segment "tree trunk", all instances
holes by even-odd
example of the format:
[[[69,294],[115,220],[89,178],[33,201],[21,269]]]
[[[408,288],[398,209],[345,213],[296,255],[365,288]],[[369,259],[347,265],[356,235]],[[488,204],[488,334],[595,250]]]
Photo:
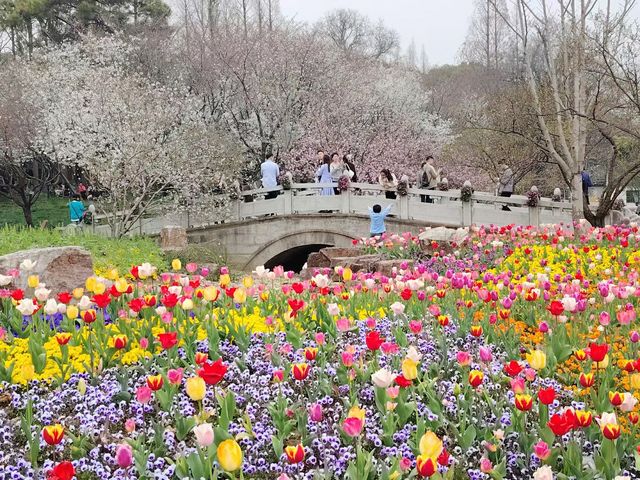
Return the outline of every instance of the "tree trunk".
[[[26,225],[30,227],[33,227],[32,209],[32,205],[28,202],[25,202],[21,205]]]
[[[574,172],[571,181],[571,190],[572,212],[572,217],[573,221],[577,221],[584,218],[584,202],[582,186],[582,176],[581,172]]]

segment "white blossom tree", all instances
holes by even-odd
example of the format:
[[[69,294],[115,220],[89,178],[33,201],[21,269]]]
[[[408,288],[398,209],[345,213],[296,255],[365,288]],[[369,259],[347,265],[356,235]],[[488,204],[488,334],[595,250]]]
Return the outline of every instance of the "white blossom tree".
[[[201,112],[201,103],[182,86],[155,84],[126,66],[127,53],[134,47],[115,38],[98,40],[90,37],[83,42],[52,51],[37,59],[33,67],[40,79],[38,93],[40,102],[47,107],[39,132],[41,148],[50,156],[64,163],[81,167],[92,184],[106,192],[95,206],[105,215],[114,236],[120,236],[128,232],[139,219],[160,203],[169,201],[189,205],[208,196],[223,170],[233,175],[236,165],[227,155],[226,143],[221,135],[209,125]]]

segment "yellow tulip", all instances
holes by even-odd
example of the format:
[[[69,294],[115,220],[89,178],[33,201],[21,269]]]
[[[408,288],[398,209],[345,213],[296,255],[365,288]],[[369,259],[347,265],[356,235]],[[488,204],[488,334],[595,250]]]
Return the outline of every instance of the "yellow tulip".
[[[631,375],[630,375],[629,379],[630,381],[630,385],[632,389],[640,389],[640,373],[635,373]]]
[[[74,289],[72,293],[74,298],[79,299],[83,296],[84,292],[84,289],[79,287],[79,288]]]
[[[180,270],[181,270],[182,266],[180,259],[174,258],[171,263],[172,269],[177,271]]]
[[[416,362],[409,358],[405,358],[402,363],[402,372],[404,377],[409,380],[413,380],[417,378],[417,362]]]
[[[253,286],[253,278],[249,276],[247,276],[243,278],[243,285],[245,288],[249,288]]]
[[[364,424],[366,414],[365,410],[360,408],[357,406],[353,406],[349,411],[347,417],[350,418],[359,418]]]
[[[608,353],[601,362],[595,362],[596,368],[601,369],[599,370],[606,369],[609,364],[609,358]]]
[[[229,274],[222,274],[221,276],[220,274],[219,282],[221,287],[224,288],[229,284],[231,280]]]
[[[192,299],[188,298],[182,302],[181,306],[183,310],[191,310],[194,308],[194,304]]]
[[[247,298],[246,291],[243,289],[237,289],[234,293],[233,298],[235,303],[243,303],[245,302]]]
[[[343,274],[342,274],[344,281],[351,281],[353,277],[353,273],[351,269],[348,267],[343,270]]]
[[[116,280],[118,277],[118,270],[114,268],[112,268],[106,272],[104,276],[109,280]]]
[[[442,451],[443,447],[443,443],[441,439],[437,435],[431,431],[427,431],[420,439],[419,446],[420,454],[435,460],[439,456]]]
[[[30,363],[29,363],[22,365],[21,374],[23,379],[28,382],[30,381],[34,378],[35,374],[35,370],[34,366]]]
[[[119,293],[124,293],[128,290],[129,286],[127,280],[122,277],[117,280],[116,280],[114,284],[116,289]]]
[[[220,443],[217,449],[217,458],[218,462],[223,469],[228,472],[233,472],[237,470],[242,466],[243,454],[239,445],[234,439],[227,439]]]
[[[219,291],[216,287],[212,286],[207,286],[203,291],[203,297],[208,301],[213,301],[217,300],[218,297],[220,292]]]
[[[91,276],[86,279],[85,284],[85,288],[90,292],[94,292],[97,282],[95,277]]]
[[[72,320],[74,320],[78,317],[79,311],[78,307],[74,305],[68,305],[66,311],[67,317]]]
[[[526,359],[529,364],[533,369],[537,370],[541,370],[545,368],[546,364],[546,355],[543,351],[539,350],[534,350],[527,354],[526,355]]]
[[[103,294],[106,290],[106,285],[103,283],[96,281],[93,292],[96,294]]]
[[[202,400],[205,396],[206,392],[206,383],[201,377],[197,376],[195,377],[191,377],[186,380],[186,392],[190,399],[194,401],[198,401]]]
[[[39,279],[38,275],[30,275],[27,281],[28,287],[33,288],[37,288],[39,284]]]

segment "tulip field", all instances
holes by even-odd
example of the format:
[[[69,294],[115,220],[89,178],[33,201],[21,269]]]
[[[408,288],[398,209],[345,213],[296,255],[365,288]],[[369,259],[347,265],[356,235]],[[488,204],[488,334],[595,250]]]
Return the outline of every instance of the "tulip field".
[[[525,227],[478,227],[459,245],[428,244],[430,255],[411,256],[426,247],[410,234],[360,241],[363,250],[402,259],[391,275],[337,268],[316,270],[308,281],[280,268],[244,274],[173,261],[167,272],[145,262],[126,271],[107,270],[85,280],[82,288],[67,292],[50,291],[33,272],[32,261],[0,277],[0,479],[352,479],[618,479],[640,478],[640,337],[637,314],[640,303],[640,232],[633,226],[575,230],[563,225],[536,229]],[[26,289],[11,288],[15,278],[26,279]]]

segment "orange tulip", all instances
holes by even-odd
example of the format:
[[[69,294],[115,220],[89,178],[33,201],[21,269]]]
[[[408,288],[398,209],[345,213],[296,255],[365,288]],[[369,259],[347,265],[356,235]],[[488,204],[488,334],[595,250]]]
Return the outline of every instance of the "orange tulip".
[[[60,346],[68,344],[71,338],[71,334],[66,332],[61,332],[63,333],[58,333],[55,337],[57,342]]]
[[[587,357],[585,350],[581,349],[574,352],[574,354],[575,358],[579,361],[584,361]]]
[[[475,337],[479,337],[483,334],[483,330],[482,326],[478,325],[473,325],[472,327],[471,325],[470,331],[471,335]]]

